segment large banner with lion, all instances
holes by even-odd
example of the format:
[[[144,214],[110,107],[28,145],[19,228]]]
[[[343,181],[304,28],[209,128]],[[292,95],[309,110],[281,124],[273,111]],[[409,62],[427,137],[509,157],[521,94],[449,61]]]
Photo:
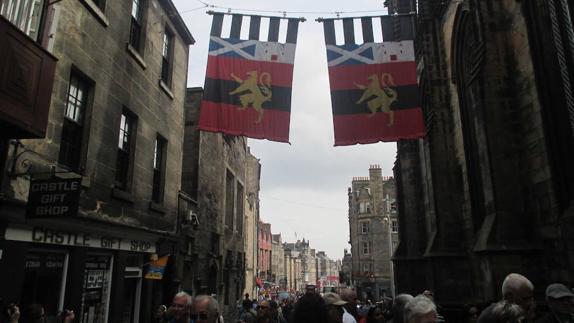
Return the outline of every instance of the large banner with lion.
[[[296,41],[299,19],[288,18],[286,43],[279,43],[280,18],[270,18],[267,42],[258,40],[261,17],[250,15],[249,39],[239,39],[243,15],[233,15],[229,39],[220,36],[224,14],[214,13],[210,42],[204,94],[200,113],[199,130],[221,132],[233,135],[241,135],[254,138],[283,142],[289,142],[290,111],[291,105],[291,92]]]
[[[373,17],[360,17],[363,39],[361,44],[355,44],[354,18],[343,18],[344,44],[336,45],[334,19],[323,19],[329,71],[335,140],[335,146],[373,143],[381,141],[396,141],[402,139],[412,139],[424,136],[424,126],[417,83],[417,77],[413,39],[413,17],[381,16],[381,24],[383,31],[383,42],[374,42]]]

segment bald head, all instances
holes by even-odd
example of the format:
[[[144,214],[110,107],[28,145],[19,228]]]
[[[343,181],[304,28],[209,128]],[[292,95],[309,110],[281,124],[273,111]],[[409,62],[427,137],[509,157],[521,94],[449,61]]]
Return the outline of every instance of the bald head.
[[[502,293],[503,299],[509,303],[520,305],[526,313],[527,318],[530,320],[534,318],[535,314],[534,310],[535,308],[535,304],[533,295],[534,287],[532,283],[524,276],[516,273],[512,273],[507,275],[502,284]]]
[[[507,275],[503,282],[502,287],[502,292],[503,298],[509,300],[509,298],[513,298],[525,290],[530,290],[531,293],[534,289],[534,285],[524,276],[516,273],[512,273]]]

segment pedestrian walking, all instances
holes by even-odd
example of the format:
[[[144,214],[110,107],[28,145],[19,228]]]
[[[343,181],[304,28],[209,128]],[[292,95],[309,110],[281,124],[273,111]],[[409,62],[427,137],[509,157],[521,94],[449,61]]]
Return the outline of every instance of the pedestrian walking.
[[[574,323],[574,293],[563,284],[555,283],[548,286],[545,292],[547,305],[548,305],[549,312],[535,323]]]
[[[343,301],[348,302],[344,306],[345,311],[351,315],[352,315],[356,322],[360,321],[359,320],[359,316],[357,306],[357,292],[351,289],[343,289],[340,295]]]
[[[252,302],[248,297],[248,293],[247,296],[243,301],[242,304],[242,312],[240,316],[239,320],[245,323],[253,323],[256,321],[257,313],[253,308],[253,306]]]

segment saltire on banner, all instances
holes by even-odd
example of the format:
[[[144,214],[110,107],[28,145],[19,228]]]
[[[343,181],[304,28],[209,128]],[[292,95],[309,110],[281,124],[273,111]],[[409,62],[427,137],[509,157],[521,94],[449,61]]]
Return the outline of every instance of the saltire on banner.
[[[344,45],[336,45],[334,19],[321,19],[324,25],[325,38],[329,71],[335,140],[335,146],[374,143],[381,141],[396,141],[402,139],[411,139],[423,137],[425,132],[418,88],[414,46],[414,17],[409,15],[403,16],[380,16],[384,42],[375,43],[372,22],[373,17],[361,17],[363,44],[355,44],[354,18],[343,18]]]
[[[289,135],[292,79],[297,35],[300,18],[285,18],[273,17],[269,18],[269,31],[267,41],[259,41],[261,16],[250,16],[249,40],[240,39],[240,34],[243,15],[233,14],[229,39],[221,36],[224,13],[213,13],[213,18],[203,99],[200,113],[199,130],[218,132],[234,135],[241,135],[253,138],[284,142],[289,142]],[[281,19],[288,19],[286,43],[279,43],[279,31]]]

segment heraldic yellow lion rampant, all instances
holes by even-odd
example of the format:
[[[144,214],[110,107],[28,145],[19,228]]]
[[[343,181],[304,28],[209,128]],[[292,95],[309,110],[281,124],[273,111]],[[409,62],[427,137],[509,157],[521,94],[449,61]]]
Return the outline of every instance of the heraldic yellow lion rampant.
[[[239,98],[242,106],[239,110],[243,110],[251,105],[258,114],[258,119],[255,123],[260,123],[263,117],[264,111],[262,104],[267,101],[270,101],[272,96],[271,85],[271,75],[268,73],[262,73],[258,79],[258,71],[247,72],[248,77],[244,80],[236,76],[232,72],[231,76],[236,82],[241,84],[237,88],[228,94],[233,95],[242,93]]]
[[[355,83],[355,84],[360,90],[365,90],[360,98],[355,104],[360,104],[367,100],[367,105],[371,112],[372,113],[368,116],[371,117],[381,108],[382,112],[389,114],[389,121],[388,126],[390,127],[394,125],[394,113],[391,109],[391,105],[397,100],[398,95],[396,90],[389,87],[389,85],[394,87],[395,85],[391,74],[383,73],[380,81],[378,75],[373,74],[368,77],[369,82],[367,86]]]

